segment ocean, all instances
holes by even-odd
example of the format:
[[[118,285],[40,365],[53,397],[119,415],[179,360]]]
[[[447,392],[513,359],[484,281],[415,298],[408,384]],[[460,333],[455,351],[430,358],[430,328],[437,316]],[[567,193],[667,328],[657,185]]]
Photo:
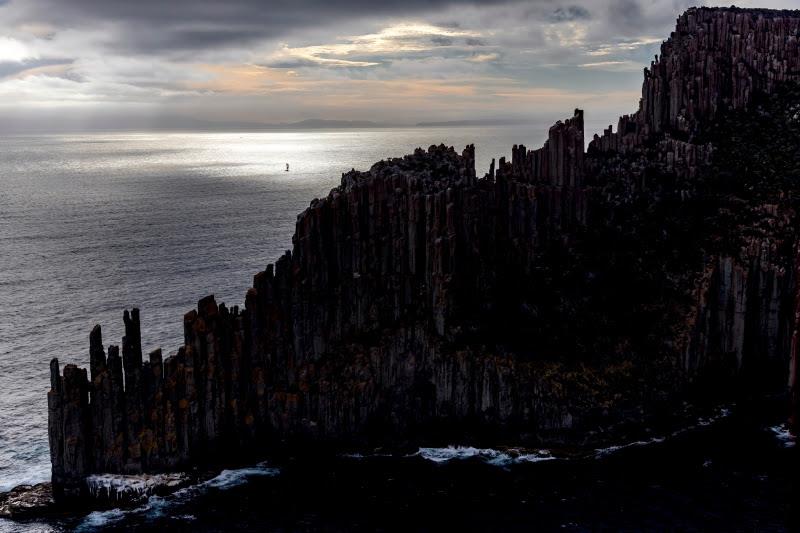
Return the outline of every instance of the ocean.
[[[254,275],[290,247],[296,217],[314,198],[326,195],[350,168],[365,170],[378,160],[410,153],[415,147],[446,143],[459,149],[474,142],[479,176],[486,172],[492,157],[508,156],[515,142],[534,148],[545,140],[549,123],[521,127],[429,128],[248,133],[126,133],[0,137],[0,492],[20,484],[48,481],[50,464],[46,429],[50,358],[88,366],[88,334],[94,324],[102,324],[105,344],[120,344],[124,308],[141,308],[143,348],[173,353],[182,341],[182,316],[208,293],[229,305],[241,304]],[[76,522],[16,524],[0,520],[0,531],[154,527],[182,530],[356,530],[439,529],[447,513],[466,528],[491,529],[490,524],[532,525],[540,515],[545,528],[593,529],[592,524],[635,529],[639,518],[652,525],[672,522],[677,529],[732,524],[719,507],[730,483],[726,467],[746,469],[736,495],[749,502],[734,515],[748,523],[780,530],[786,523],[784,492],[794,487],[773,458],[792,445],[764,427],[747,423],[747,442],[756,448],[739,456],[717,447],[735,422],[726,421],[723,429],[707,428],[681,436],[678,443],[657,440],[578,462],[495,460],[500,452],[450,448],[398,458],[374,457],[344,458],[312,464],[256,465],[226,473],[168,499],[151,499],[145,509],[97,513]],[[657,465],[651,478],[637,472],[644,463],[674,464],[689,449],[694,461],[680,467],[687,477],[684,495],[674,473]],[[710,513],[688,503],[700,489],[691,480],[718,494],[709,496]],[[595,501],[599,498],[629,521],[604,520]],[[431,522],[415,524],[425,514],[438,513]],[[688,504],[695,515],[680,514]],[[636,473],[630,485],[624,472]],[[758,454],[772,454],[759,463]],[[549,479],[558,490],[547,489]]]

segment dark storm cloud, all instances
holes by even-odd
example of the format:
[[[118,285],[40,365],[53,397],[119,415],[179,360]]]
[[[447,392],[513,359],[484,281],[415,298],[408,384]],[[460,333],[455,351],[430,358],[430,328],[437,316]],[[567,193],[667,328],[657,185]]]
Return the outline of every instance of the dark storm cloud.
[[[319,66],[317,62],[311,60],[299,58],[292,58],[290,59],[284,59],[272,61],[268,61],[257,64],[257,66],[267,68],[290,69],[294,69],[306,67],[314,67]]]
[[[430,38],[431,43],[437,46],[451,46],[454,42],[452,38],[447,37],[443,36],[435,36]]]
[[[25,0],[24,11],[31,21],[47,22],[61,28],[95,27],[99,24],[113,24],[118,28],[111,44],[114,48],[140,52],[193,50],[247,44],[254,41],[281,37],[294,31],[332,23],[341,24],[350,19],[391,15],[395,16],[414,17],[456,5],[513,4],[513,0],[399,0],[349,0],[341,1],[311,0],[307,1],[287,0],[230,0],[223,2],[216,0],[134,0]]]
[[[644,18],[642,7],[637,0],[616,0],[610,5],[611,16],[612,20],[620,21],[624,25],[633,25],[640,24]]]
[[[591,18],[590,12],[585,7],[574,5],[564,7],[558,7],[548,17],[551,22],[563,22],[577,20],[587,20]]]
[[[469,46],[485,46],[486,44],[487,43],[483,40],[479,38],[475,38],[469,37],[471,38],[467,38],[465,42]]]

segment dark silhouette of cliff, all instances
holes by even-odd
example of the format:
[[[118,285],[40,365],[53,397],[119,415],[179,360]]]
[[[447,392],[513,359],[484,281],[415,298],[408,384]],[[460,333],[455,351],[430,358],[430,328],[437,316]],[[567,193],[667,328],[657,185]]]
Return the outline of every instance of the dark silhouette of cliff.
[[[799,250],[796,213],[800,181],[800,12],[703,8],[686,11],[646,73],[639,109],[584,147],[583,112],[553,126],[542,149],[514,146],[512,161],[500,160],[485,177],[476,176],[472,146],[460,153],[441,145],[344,174],[340,185],[299,215],[292,250],[256,275],[243,309],[226,307],[208,296],[184,317],[185,345],[165,360],[157,349],[143,362],[138,310],[126,312],[123,346],[104,349],[99,325],[90,335],[90,371],[51,362],[50,440],[56,496],[82,495],[86,475],[98,472],[134,473],[177,469],[232,452],[257,452],[277,443],[394,444],[463,438],[521,443],[552,442],[585,443],[619,427],[640,424],[685,400],[708,401],[787,393],[797,354]]]

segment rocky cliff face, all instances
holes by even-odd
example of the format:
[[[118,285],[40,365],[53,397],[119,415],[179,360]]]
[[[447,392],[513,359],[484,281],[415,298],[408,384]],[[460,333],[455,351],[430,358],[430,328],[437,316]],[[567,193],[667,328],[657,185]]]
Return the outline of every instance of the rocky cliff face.
[[[662,45],[660,54],[645,71],[643,89],[638,112],[620,118],[617,133],[608,128],[602,137],[595,137],[593,145],[600,150],[625,152],[639,149],[650,140],[659,139],[666,133],[668,137],[692,143],[722,110],[747,108],[758,94],[772,94],[783,82],[800,80],[800,39],[797,34],[797,21],[800,11],[782,11],[727,8],[691,9],[678,18],[676,29]]]
[[[542,149],[514,146],[510,163],[502,159],[478,179],[471,145],[460,154],[443,145],[342,175],[342,184],[299,215],[292,250],[255,277],[243,309],[226,307],[208,296],[184,317],[185,345],[164,360],[158,349],[143,363],[138,309],[126,314],[123,346],[104,350],[99,325],[90,335],[90,374],[69,364],[60,374],[57,360],[51,364],[50,437],[54,487],[58,496],[80,495],[91,472],[133,473],[169,470],[208,460],[218,452],[258,450],[280,441],[388,444],[459,438],[528,442],[586,442],[598,432],[623,423],[640,423],[661,407],[700,390],[711,400],[728,390],[785,392],[797,343],[798,317],[795,199],[791,147],[793,114],[780,111],[795,97],[780,91],[800,79],[800,12],[692,9],[679,18],[677,29],[646,73],[640,110],[593,141],[584,153],[583,112],[553,126]],[[753,125],[753,145],[770,151],[739,151],[741,169],[716,155],[735,149],[727,127]],[[768,141],[769,127],[757,122],[770,113],[785,122],[789,145]],[[768,173],[745,172],[754,162],[786,153],[786,165]]]

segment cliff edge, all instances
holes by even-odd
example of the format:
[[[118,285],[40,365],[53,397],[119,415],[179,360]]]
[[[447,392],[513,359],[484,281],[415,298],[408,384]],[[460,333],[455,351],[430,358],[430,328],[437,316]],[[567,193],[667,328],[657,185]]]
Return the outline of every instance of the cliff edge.
[[[125,311],[125,335],[120,346],[104,348],[99,325],[90,334],[90,371],[52,361],[49,400],[49,431],[55,496],[83,496],[91,473],[136,473],[172,470],[204,462],[222,452],[257,453],[277,443],[396,444],[462,439],[524,444],[550,442],[586,444],[611,428],[635,425],[686,400],[709,401],[768,394],[788,396],[790,379],[795,397],[800,303],[797,281],[800,267],[796,212],[800,180],[800,11],[688,9],[646,73],[639,109],[584,147],[583,111],[552,127],[543,148],[513,147],[511,161],[500,159],[482,178],[476,175],[473,146],[460,153],[441,145],[344,174],[340,185],[298,216],[292,249],[254,278],[243,308],[229,308],[208,296],[184,317],[184,345],[166,359],[158,349],[144,361],[138,310]]]

